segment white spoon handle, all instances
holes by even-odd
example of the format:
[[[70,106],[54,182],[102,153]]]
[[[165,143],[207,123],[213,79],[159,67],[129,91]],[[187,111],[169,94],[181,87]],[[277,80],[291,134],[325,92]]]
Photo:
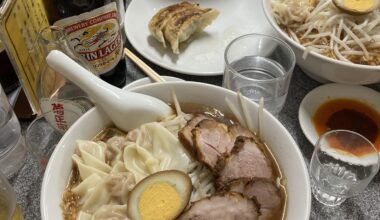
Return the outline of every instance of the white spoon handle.
[[[143,123],[156,121],[162,117],[167,116],[173,111],[167,104],[156,98],[147,95],[125,91],[111,85],[102,80],[81,66],[65,54],[57,50],[53,50],[47,55],[46,60],[49,66],[77,85],[96,101],[108,115],[117,127],[127,131],[137,127]]]
[[[105,82],[101,79],[77,63],[65,54],[57,50],[52,50],[46,58],[48,65],[69,80],[74,83],[83,90],[91,97],[98,102],[108,102],[109,100],[113,100],[118,99],[116,88],[109,84]],[[101,89],[94,85],[102,87]]]

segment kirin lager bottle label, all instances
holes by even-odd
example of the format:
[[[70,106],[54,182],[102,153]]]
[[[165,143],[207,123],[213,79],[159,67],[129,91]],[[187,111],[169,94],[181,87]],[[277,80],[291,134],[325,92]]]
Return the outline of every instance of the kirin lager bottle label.
[[[119,24],[117,7],[115,2],[113,2],[88,12],[78,15],[65,18],[57,21],[53,24],[55,25],[63,27],[66,31],[68,41],[72,49],[87,60],[92,67],[95,74],[100,75],[108,72],[115,68],[122,56],[123,48],[123,43]]]

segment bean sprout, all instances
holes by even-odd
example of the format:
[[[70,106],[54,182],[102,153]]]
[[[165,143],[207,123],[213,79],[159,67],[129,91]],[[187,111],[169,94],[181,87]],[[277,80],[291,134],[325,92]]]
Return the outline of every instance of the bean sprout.
[[[311,51],[336,59],[359,64],[372,65],[380,65],[380,10],[376,9],[367,15],[356,16],[343,12],[335,6],[332,0],[317,0],[310,3],[309,0],[271,0],[273,15],[279,25],[295,42],[299,43],[306,48],[302,57],[306,58]]]

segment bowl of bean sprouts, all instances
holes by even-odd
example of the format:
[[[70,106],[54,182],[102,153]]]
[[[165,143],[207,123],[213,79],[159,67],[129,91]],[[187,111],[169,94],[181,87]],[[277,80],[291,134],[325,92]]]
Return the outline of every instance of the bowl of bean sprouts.
[[[331,82],[360,85],[371,84],[380,82],[380,9],[378,8],[364,15],[353,15],[345,12],[336,7],[332,0],[263,0],[264,13],[269,22],[278,34],[291,46],[295,53],[298,66],[308,75],[312,78],[322,83]]]

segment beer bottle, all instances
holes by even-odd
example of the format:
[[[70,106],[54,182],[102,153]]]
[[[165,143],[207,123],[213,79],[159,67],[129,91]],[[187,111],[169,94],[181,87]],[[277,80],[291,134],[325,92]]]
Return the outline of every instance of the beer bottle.
[[[124,13],[117,10],[123,4],[123,0],[117,0],[113,1],[107,0],[44,0],[46,6],[48,11],[49,22],[54,25],[63,27],[66,31],[67,37],[70,45],[77,55],[83,56],[92,66],[95,72],[100,78],[113,85],[119,87],[124,87],[126,80],[126,66],[123,54],[123,36],[121,33],[121,17],[119,13]]]

